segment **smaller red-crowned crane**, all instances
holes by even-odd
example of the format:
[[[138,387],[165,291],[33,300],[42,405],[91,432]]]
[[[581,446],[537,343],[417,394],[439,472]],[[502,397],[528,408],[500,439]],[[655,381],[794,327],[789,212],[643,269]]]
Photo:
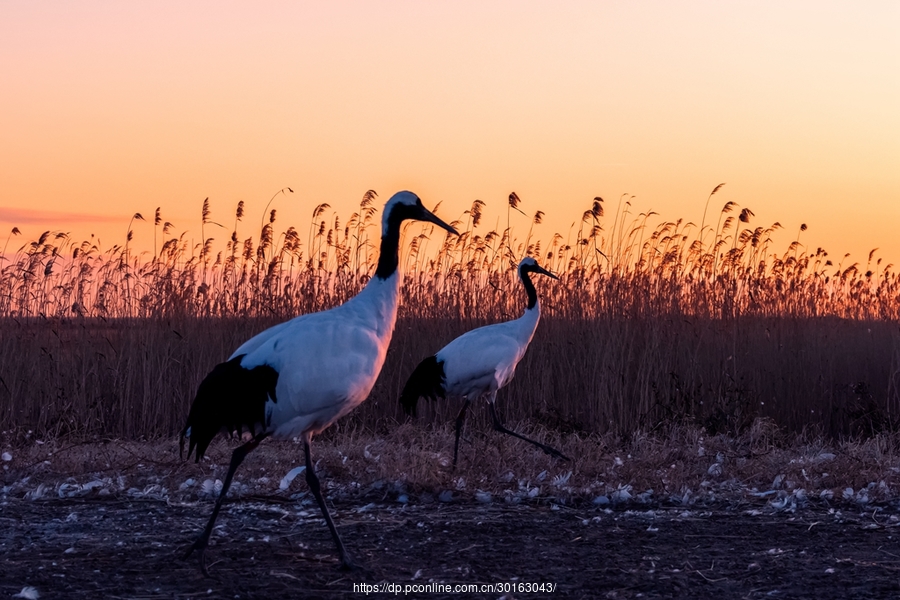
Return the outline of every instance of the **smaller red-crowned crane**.
[[[456,419],[454,456],[453,465],[457,463],[460,435],[471,400],[484,397],[487,401],[495,430],[518,438],[535,445],[551,456],[570,460],[555,449],[505,428],[497,415],[495,404],[498,390],[507,385],[514,377],[516,366],[523,357],[532,339],[540,318],[540,305],[530,274],[535,273],[558,279],[555,275],[539,266],[533,258],[527,256],[518,265],[518,275],[527,293],[527,304],[523,315],[517,319],[474,329],[456,338],[435,354],[423,360],[408,378],[400,397],[401,405],[407,414],[415,415],[418,398],[462,398],[464,403]]]

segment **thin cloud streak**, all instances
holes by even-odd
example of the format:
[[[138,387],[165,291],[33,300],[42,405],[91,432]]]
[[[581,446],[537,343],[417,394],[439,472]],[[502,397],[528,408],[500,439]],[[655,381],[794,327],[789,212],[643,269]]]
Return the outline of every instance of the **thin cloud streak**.
[[[40,210],[4,207],[0,206],[0,222],[17,225],[30,224],[50,224],[58,226],[63,226],[73,223],[103,223],[124,222],[128,217],[95,214]]]

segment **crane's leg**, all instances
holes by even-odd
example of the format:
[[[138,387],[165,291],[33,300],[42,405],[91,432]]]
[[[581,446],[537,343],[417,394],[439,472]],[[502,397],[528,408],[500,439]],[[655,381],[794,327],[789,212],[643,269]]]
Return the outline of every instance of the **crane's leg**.
[[[261,433],[233,451],[229,468],[220,494],[217,500],[212,514],[206,527],[203,532],[185,554],[184,559],[188,558],[196,549],[199,553],[201,569],[205,576],[209,576],[206,563],[205,551],[216,520],[233,478],[235,472],[246,456],[260,444],[270,433]]]
[[[319,480],[315,473],[310,454],[310,434],[304,434],[304,445],[306,464],[306,479],[308,486],[313,494],[322,512],[336,545],[341,563],[341,570],[350,570],[355,568],[338,533],[328,510],[321,492]]]
[[[454,470],[457,464],[458,451],[462,428],[465,420],[468,408],[470,404],[470,400],[467,398],[456,419],[455,430],[455,441],[453,465]]]
[[[513,436],[528,442],[540,448],[549,455],[566,460],[570,459],[552,447],[545,445],[505,428],[500,421],[495,408],[494,397],[491,397],[488,402],[489,407],[494,429],[497,431]]]

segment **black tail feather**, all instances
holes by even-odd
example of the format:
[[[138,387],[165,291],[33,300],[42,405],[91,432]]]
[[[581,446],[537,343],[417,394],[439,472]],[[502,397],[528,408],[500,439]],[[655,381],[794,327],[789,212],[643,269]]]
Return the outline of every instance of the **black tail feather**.
[[[196,462],[200,460],[214,437],[221,431],[241,435],[245,429],[255,435],[265,429],[265,403],[270,398],[277,403],[276,392],[278,373],[272,366],[262,365],[249,370],[241,366],[243,354],[215,367],[200,384],[185,426],[181,433],[180,446],[183,451],[185,437],[189,438],[188,458],[195,452]]]
[[[437,360],[436,356],[430,356],[422,361],[409,377],[400,396],[400,402],[406,414],[415,416],[417,403],[420,397],[431,399],[446,398],[446,393],[444,388],[445,378],[443,363]]]

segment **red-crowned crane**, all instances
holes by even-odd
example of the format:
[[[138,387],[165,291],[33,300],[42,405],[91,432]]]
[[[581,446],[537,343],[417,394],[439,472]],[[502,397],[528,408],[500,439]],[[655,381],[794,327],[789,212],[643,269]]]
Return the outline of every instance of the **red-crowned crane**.
[[[201,459],[212,439],[220,432],[243,434],[246,430],[252,438],[233,451],[227,475],[206,528],[187,552],[185,559],[195,550],[199,552],[201,568],[206,575],[205,551],[215,522],[236,470],[247,455],[267,437],[290,439],[298,436],[303,440],[307,483],[319,506],[336,545],[342,568],[352,568],[352,562],[325,504],[310,454],[311,439],[364,401],[369,394],[382,368],[395,325],[401,276],[398,271],[398,249],[402,221],[411,220],[429,221],[456,235],[456,230],[427,210],[415,194],[404,190],[396,194],[386,203],[382,219],[382,235],[379,258],[374,276],[354,298],[331,310],[303,315],[265,330],[241,345],[226,362],[216,366],[200,385],[180,439],[189,438],[188,458],[195,449],[196,461]]]
[[[415,415],[419,397],[434,399],[448,397],[465,399],[456,420],[454,456],[453,465],[457,463],[460,435],[471,400],[486,397],[495,430],[521,439],[537,446],[549,455],[567,460],[569,459],[553,448],[523,436],[504,427],[496,413],[495,402],[498,390],[508,384],[514,377],[516,366],[525,354],[540,319],[540,307],[536,291],[529,274],[538,273],[555,279],[559,278],[540,266],[532,257],[526,257],[518,265],[518,275],[527,293],[527,304],[523,315],[516,320],[481,327],[468,332],[453,340],[434,355],[423,360],[412,373],[405,385],[400,397],[401,405],[407,414]]]

